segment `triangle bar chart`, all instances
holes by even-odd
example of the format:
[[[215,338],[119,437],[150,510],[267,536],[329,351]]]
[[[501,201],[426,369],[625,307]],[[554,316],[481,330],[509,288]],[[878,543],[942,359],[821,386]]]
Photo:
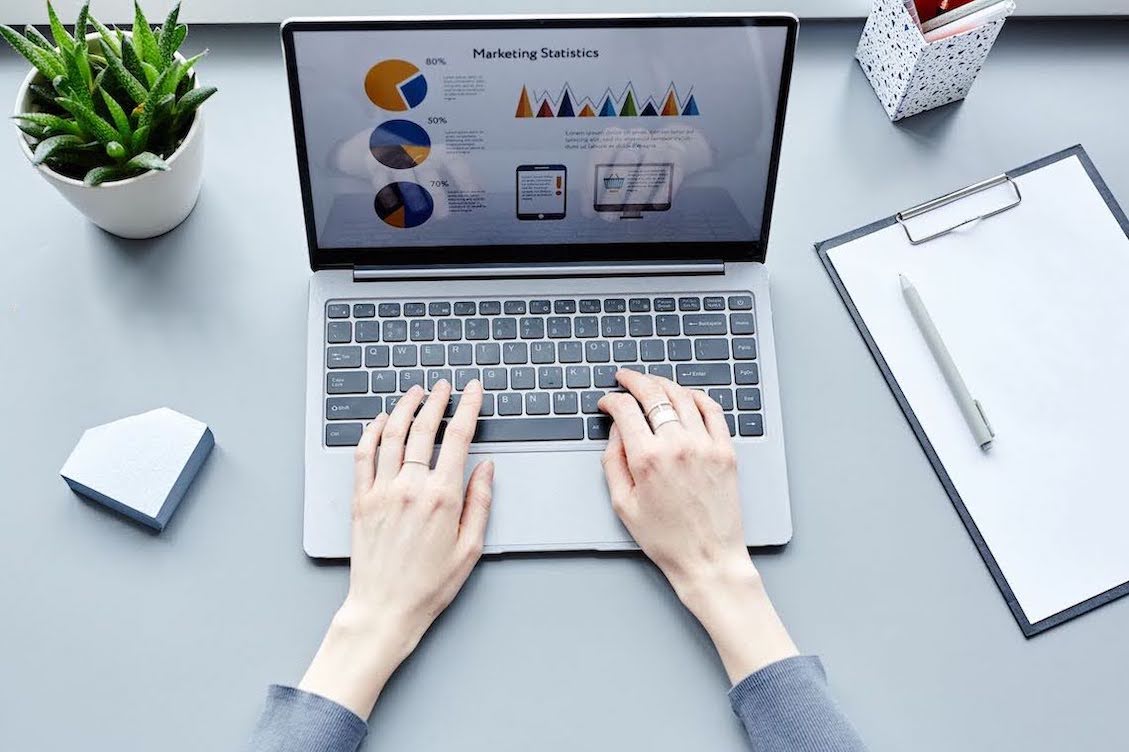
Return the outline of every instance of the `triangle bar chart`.
[[[519,95],[514,118],[635,117],[694,117],[700,115],[699,107],[691,86],[682,97],[674,81],[660,95],[648,94],[643,98],[636,92],[633,83],[629,82],[618,94],[610,87],[599,97],[578,97],[567,82],[555,95],[549,90],[539,91],[523,86]]]

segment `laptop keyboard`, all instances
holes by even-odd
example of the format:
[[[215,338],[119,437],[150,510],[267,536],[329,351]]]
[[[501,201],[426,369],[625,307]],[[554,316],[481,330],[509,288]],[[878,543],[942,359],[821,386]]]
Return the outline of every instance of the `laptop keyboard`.
[[[619,391],[614,372],[620,367],[671,379],[684,386],[701,389],[722,406],[731,436],[764,437],[754,299],[749,291],[729,294],[483,299],[471,300],[329,301],[326,307],[325,446],[356,446],[367,421],[393,409],[401,395],[417,384],[429,389],[440,379],[447,379],[455,390],[446,408],[446,418],[452,417],[466,383],[477,377],[486,389],[474,442],[555,441],[578,442],[606,440],[611,421],[597,409],[598,400],[608,391]]]

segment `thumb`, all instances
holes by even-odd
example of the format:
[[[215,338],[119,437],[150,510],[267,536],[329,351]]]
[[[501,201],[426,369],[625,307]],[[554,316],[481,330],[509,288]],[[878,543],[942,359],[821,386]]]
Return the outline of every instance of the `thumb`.
[[[460,522],[460,538],[467,544],[480,551],[483,544],[492,501],[492,486],[494,475],[494,463],[488,460],[478,464],[472,472],[468,482],[464,504]]]

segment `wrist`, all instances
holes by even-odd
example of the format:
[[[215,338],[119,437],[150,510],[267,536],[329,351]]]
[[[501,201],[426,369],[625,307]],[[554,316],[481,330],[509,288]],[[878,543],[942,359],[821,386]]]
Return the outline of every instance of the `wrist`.
[[[675,591],[683,605],[704,624],[712,615],[725,610],[731,604],[748,600],[767,601],[767,596],[759,573],[746,553],[742,551],[740,556],[734,556],[726,560],[699,567],[682,575],[670,578]]]

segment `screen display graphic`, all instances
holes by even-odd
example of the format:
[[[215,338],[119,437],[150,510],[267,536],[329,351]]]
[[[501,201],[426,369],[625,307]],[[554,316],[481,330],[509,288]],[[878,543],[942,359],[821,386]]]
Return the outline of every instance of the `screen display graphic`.
[[[293,68],[299,94],[314,234],[319,249],[442,248],[476,246],[592,245],[697,242],[756,243],[762,235],[789,34],[786,25],[762,25],[569,27],[348,29],[295,28],[292,40]]]

